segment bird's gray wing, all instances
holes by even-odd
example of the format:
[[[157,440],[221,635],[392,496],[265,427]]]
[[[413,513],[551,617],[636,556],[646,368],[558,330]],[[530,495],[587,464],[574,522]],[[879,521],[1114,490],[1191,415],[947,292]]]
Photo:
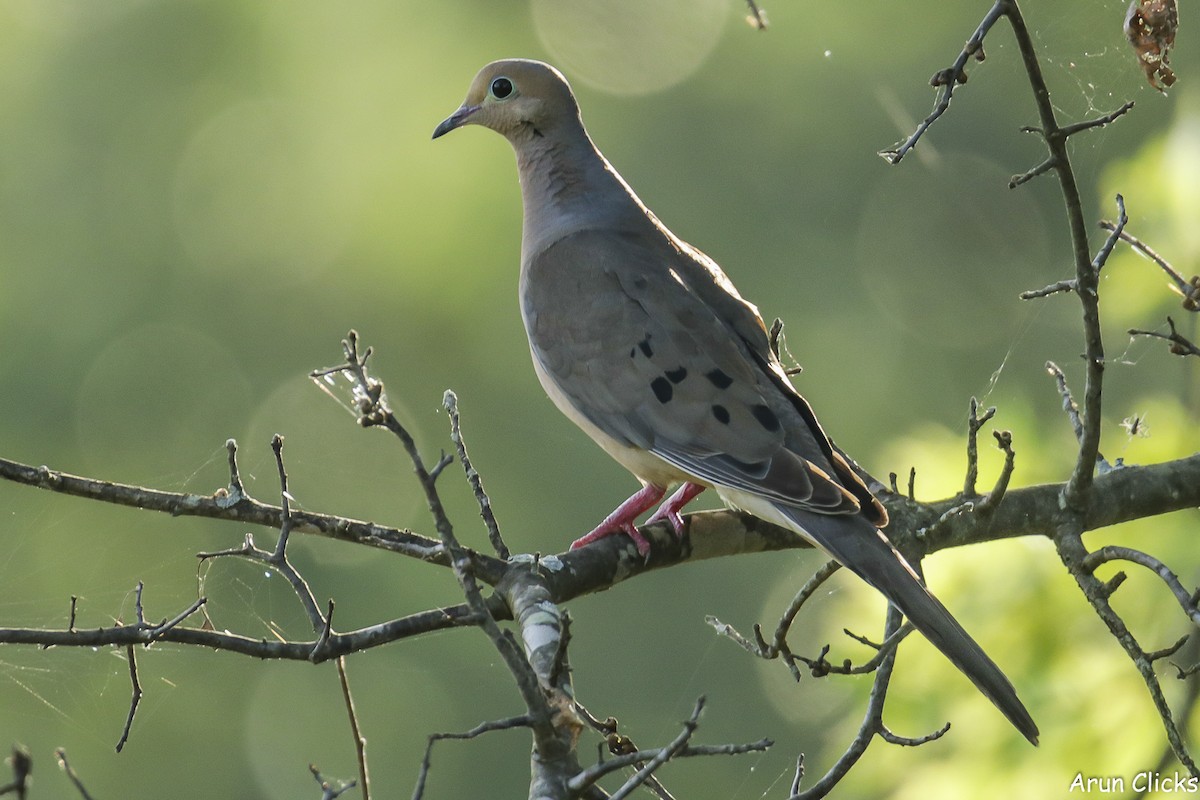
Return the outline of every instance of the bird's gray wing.
[[[766,333],[754,307],[740,298],[717,267],[668,235],[658,237],[607,231],[581,231],[563,238],[530,260],[523,276],[523,309],[534,356],[579,413],[608,436],[626,445],[645,449],[701,481],[734,488],[821,513],[848,514],[875,507],[871,495],[832,449],[804,400],[786,382],[768,349]]]

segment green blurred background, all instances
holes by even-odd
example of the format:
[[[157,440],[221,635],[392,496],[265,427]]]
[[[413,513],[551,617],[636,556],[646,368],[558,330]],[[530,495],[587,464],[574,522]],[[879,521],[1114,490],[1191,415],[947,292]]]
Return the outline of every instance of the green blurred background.
[[[267,500],[277,495],[268,437],[284,433],[293,494],[301,507],[431,531],[400,448],[313,387],[306,372],[339,361],[339,339],[353,326],[378,350],[374,368],[430,458],[448,446],[442,390],[458,392],[469,445],[514,550],[556,552],[625,497],[635,482],[551,408],[531,372],[515,299],[521,211],[512,154],[501,137],[472,128],[432,144],[431,129],[459,104],[476,69],[493,58],[520,55],[554,60],[574,83],[594,139],[652,209],[678,233],[715,257],[767,318],[785,318],[790,351],[806,370],[797,380],[838,442],[878,475],[917,469],[917,496],[937,500],[960,488],[968,397],[999,407],[996,426],[1013,429],[1020,485],[1065,478],[1072,462],[1072,437],[1043,364],[1053,358],[1081,390],[1078,305],[1067,295],[1024,304],[1015,295],[1070,275],[1059,189],[1046,177],[1012,192],[1007,179],[1042,160],[1040,142],[1017,128],[1037,121],[1010,32],[999,25],[950,110],[903,165],[889,168],[875,153],[906,135],[934,102],[927,78],[954,58],[988,3],[765,3],[773,27],[755,33],[740,2],[305,2],[214,0],[5,0],[0,14],[0,455],[158,489],[209,493],[226,483],[224,440],[236,437],[249,490]],[[1043,728],[1043,745],[1034,751],[923,641],[906,642],[886,718],[898,732],[917,736],[953,720],[951,735],[918,751],[874,745],[843,797],[1062,797],[1076,773],[1127,776],[1157,766],[1164,739],[1139,679],[1043,541],[1016,541],[937,555],[926,564],[932,586],[1009,672]],[[69,795],[50,753],[62,745],[96,797],[316,797],[307,762],[346,779],[356,772],[334,666],[268,663],[162,644],[138,657],[146,694],[125,753],[112,753],[129,704],[124,652],[0,648],[0,733],[33,749],[38,797]],[[704,625],[709,613],[743,629],[773,620],[819,559],[791,552],[700,564],[650,575],[571,605],[579,699],[646,747],[671,738],[701,692],[710,698],[698,742],[777,740],[769,755],[671,764],[662,776],[681,798],[785,798],[796,754],[805,751],[810,775],[822,774],[858,725],[869,679],[792,682],[780,663],[757,663]],[[65,626],[70,595],[78,595],[81,628],[133,617],[133,586],[142,579],[149,618],[172,616],[203,591],[216,625],[259,637],[311,635],[282,579],[228,559],[197,574],[194,552],[237,545],[246,530],[226,523],[159,517],[0,484],[0,626]],[[1131,227],[1190,276],[1200,256],[1200,64],[1187,10],[1174,63],[1182,79],[1166,99],[1147,86],[1121,36],[1124,0],[1027,4],[1057,109],[1069,123],[1138,102],[1120,124],[1072,140],[1089,220],[1114,216],[1113,194],[1125,193]],[[378,797],[409,796],[426,736],[522,710],[506,670],[482,636],[464,630],[402,643],[349,659]],[[1144,464],[1197,450],[1195,372],[1160,345],[1123,334],[1185,316],[1154,266],[1121,248],[1104,273],[1102,301],[1109,356],[1104,453]],[[319,598],[334,597],[342,630],[460,599],[446,571],[360,548],[301,538],[291,549]],[[525,797],[529,736],[513,731],[437,748],[427,798]],[[839,629],[879,635],[882,603],[855,581],[840,576],[805,616],[792,646],[811,655],[830,640],[838,657],[866,657]],[[1195,513],[1188,512],[1090,535],[1089,540],[1144,545],[1196,585]],[[1186,623],[1160,585],[1136,572],[1115,599],[1148,650],[1174,642]],[[441,482],[461,539],[486,546],[470,494],[454,469]],[[1129,436],[1120,421],[1143,414],[1151,436]],[[986,447],[981,486],[994,479],[1001,457]],[[1183,688],[1163,665],[1168,692],[1178,701]]]

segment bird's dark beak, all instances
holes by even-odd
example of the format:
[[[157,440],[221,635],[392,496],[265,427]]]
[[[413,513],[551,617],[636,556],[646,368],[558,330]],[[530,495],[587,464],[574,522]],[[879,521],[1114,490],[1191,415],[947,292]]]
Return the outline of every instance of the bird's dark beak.
[[[436,139],[449,132],[467,123],[471,115],[473,115],[481,107],[477,105],[473,106],[463,105],[436,127],[431,138]]]

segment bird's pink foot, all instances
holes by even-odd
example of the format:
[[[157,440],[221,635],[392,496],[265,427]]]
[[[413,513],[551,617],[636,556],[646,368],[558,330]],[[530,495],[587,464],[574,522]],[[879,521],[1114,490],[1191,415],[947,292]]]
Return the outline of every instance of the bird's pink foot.
[[[663,503],[647,521],[647,525],[664,519],[670,523],[678,539],[683,537],[684,525],[680,512],[685,505],[705,490],[705,486],[689,482],[684,484]]]
[[[636,528],[633,521],[660,500],[665,493],[665,488],[652,485],[646,485],[623,503],[603,520],[595,529],[573,542],[570,549],[576,549],[614,534],[625,533],[632,539],[640,555],[647,556],[650,550],[650,543]]]

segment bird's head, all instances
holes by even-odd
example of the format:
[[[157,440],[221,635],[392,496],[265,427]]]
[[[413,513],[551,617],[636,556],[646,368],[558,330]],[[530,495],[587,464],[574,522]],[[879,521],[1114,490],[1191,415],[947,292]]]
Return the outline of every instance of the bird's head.
[[[524,59],[507,59],[489,63],[476,75],[462,105],[432,132],[435,139],[457,128],[470,124],[478,124],[496,131],[515,143],[527,138],[543,136],[565,123],[577,121],[579,117],[578,107],[568,83],[557,69],[542,62]]]

